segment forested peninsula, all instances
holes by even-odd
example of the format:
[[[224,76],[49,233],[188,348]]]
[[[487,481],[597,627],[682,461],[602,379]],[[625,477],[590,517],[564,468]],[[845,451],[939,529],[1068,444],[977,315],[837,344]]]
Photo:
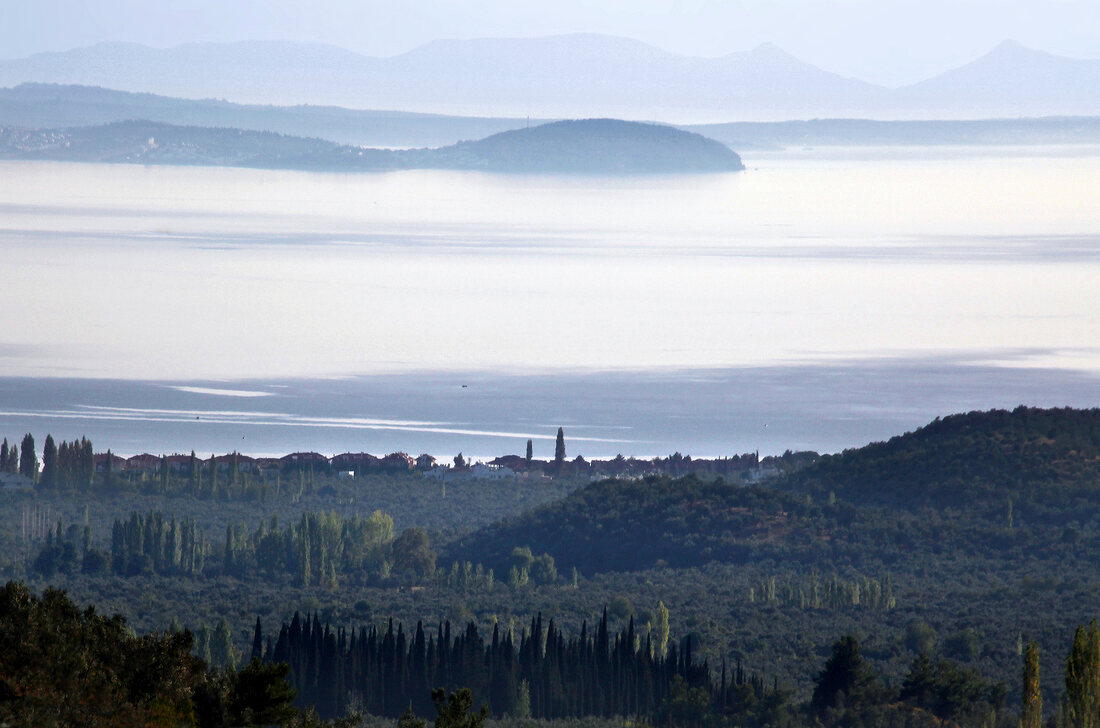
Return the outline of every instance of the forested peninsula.
[[[182,126],[150,121],[121,121],[106,125],[43,130],[0,126],[0,159],[68,161],[157,165],[222,166],[345,172],[387,171],[409,169],[435,169],[535,174],[589,174],[602,175],[730,172],[745,169],[738,155],[720,142],[669,126],[607,119],[588,119],[556,122],[494,134],[483,139],[430,149],[379,149],[350,146],[319,139],[237,129]]]

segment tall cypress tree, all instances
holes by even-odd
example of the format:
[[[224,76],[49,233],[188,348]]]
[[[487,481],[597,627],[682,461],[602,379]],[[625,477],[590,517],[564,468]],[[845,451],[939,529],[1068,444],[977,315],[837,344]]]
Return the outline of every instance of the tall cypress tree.
[[[36,480],[38,469],[34,438],[30,433],[27,433],[22,440],[22,445],[20,449],[19,473],[32,480]]]
[[[91,441],[82,436],[81,441],[82,451],[81,486],[86,487],[91,487],[95,472],[94,451]]]
[[[48,434],[45,441],[43,451],[43,467],[41,481],[43,486],[50,487],[57,486],[59,457],[57,447],[52,437],[52,435]]]
[[[564,436],[563,430],[560,426],[557,432],[555,450],[555,465],[559,468],[563,465],[566,455]]]
[[[263,644],[262,627],[260,618],[257,615],[256,623],[254,628],[253,643],[250,659],[261,659],[263,655]]]
[[[106,453],[104,475],[104,487],[108,489],[113,486],[113,454],[109,448]]]

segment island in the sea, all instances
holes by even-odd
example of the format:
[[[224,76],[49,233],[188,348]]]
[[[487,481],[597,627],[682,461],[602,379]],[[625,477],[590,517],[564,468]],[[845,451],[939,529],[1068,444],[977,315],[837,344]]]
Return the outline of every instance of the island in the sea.
[[[720,142],[670,126],[610,119],[566,120],[498,133],[485,138],[432,149],[377,149],[344,145],[324,140],[237,129],[182,126],[146,121],[124,121],[104,125],[49,130],[0,127],[0,159],[69,161],[161,165],[203,165],[346,172],[412,169],[444,169],[518,173],[587,174],[606,175],[729,172],[745,169],[738,154]]]

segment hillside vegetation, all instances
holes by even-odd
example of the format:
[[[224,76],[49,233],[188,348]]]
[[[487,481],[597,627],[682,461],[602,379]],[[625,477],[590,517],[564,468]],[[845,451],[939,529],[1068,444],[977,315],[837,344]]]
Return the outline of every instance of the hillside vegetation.
[[[993,499],[1041,500],[1066,505],[1076,495],[1088,495],[1100,488],[1100,409],[1040,409],[1020,407],[1010,412],[1002,410],[953,415],[936,420],[914,432],[817,460],[815,464],[789,477],[782,485],[785,490],[823,495],[831,492],[864,502],[909,507],[924,505],[972,507]]]
[[[1007,707],[1018,701],[1021,650],[1028,639],[1040,643],[1043,675],[1061,672],[1073,627],[1093,618],[1100,593],[1100,481],[1097,477],[1097,410],[1018,410],[945,416],[914,432],[833,456],[778,458],[789,470],[749,486],[717,479],[701,468],[689,475],[596,481],[531,478],[447,486],[415,474],[340,480],[320,473],[285,475],[285,483],[238,483],[254,500],[233,500],[232,481],[193,488],[167,474],[113,484],[97,476],[86,490],[42,489],[12,495],[5,511],[5,554],[0,571],[39,590],[51,584],[124,615],[141,630],[160,628],[175,617],[197,633],[196,652],[219,664],[233,662],[227,642],[248,655],[257,615],[272,627],[305,610],[338,629],[365,626],[383,640],[389,622],[426,625],[475,623],[480,635],[517,632],[541,612],[570,640],[598,621],[605,605],[612,628],[654,638],[664,621],[714,668],[741,663],[805,701],[836,638],[855,633],[869,662],[896,688],[927,654],[934,673],[942,657],[1008,686]],[[1060,682],[1043,683],[1044,704],[1058,706]],[[692,473],[694,462],[681,457],[676,472]],[[533,712],[542,689],[529,685]]]
[[[575,566],[586,574],[649,568],[655,565],[698,566],[711,562],[742,563],[774,558],[811,564],[898,562],[912,557],[906,551],[938,553],[949,547],[1001,557],[1045,543],[1074,542],[1082,529],[1091,534],[1100,533],[1100,510],[1095,497],[1100,487],[1100,410],[1043,410],[1020,408],[1012,412],[998,411],[950,416],[906,435],[825,458],[765,485],[747,487],[689,477],[680,479],[608,480],[591,484],[558,501],[483,529],[455,543],[448,555],[502,565],[513,546],[528,546],[536,553],[547,552],[563,566]]]

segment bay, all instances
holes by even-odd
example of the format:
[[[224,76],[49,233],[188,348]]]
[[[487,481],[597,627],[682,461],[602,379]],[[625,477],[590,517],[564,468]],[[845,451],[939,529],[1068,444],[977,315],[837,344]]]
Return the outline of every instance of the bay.
[[[800,446],[823,450],[855,445],[957,409],[1024,404],[1095,406],[1100,358],[1100,149],[1048,148],[811,150],[749,156],[744,174],[630,178],[552,177],[439,172],[345,175],[232,169],[0,162],[0,305],[7,314],[0,330],[0,374],[6,387],[0,423],[6,433],[84,428],[123,438],[122,420],[60,417],[76,406],[222,410],[226,401],[259,407],[322,383],[327,394],[282,414],[323,418],[448,423],[433,429],[360,431],[346,423],[250,425],[244,434],[259,452],[364,444],[363,448],[496,453],[500,446],[572,422],[586,455],[742,452]],[[173,429],[147,422],[126,440],[128,450],[185,450],[231,438],[217,427]],[[499,382],[500,398],[465,407],[432,388],[441,380],[461,394],[461,384]],[[803,418],[782,437],[759,432]],[[828,414],[865,426],[821,426]],[[232,397],[220,390],[264,392],[265,397]]]

